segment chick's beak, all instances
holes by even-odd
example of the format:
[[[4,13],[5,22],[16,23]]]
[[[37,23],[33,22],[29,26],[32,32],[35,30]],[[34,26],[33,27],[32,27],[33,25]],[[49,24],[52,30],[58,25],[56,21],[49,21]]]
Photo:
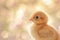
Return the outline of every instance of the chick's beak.
[[[31,21],[33,21],[33,18],[28,19]]]
[[[35,16],[32,16],[28,19],[31,21],[33,21],[34,17]]]
[[[28,19],[31,21],[32,21],[32,19]]]

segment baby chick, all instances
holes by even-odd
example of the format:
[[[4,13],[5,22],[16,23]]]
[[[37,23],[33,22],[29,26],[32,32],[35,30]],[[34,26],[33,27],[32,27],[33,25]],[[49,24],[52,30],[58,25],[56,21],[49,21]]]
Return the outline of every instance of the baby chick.
[[[48,18],[45,14],[44,12],[39,12],[41,11],[37,12],[32,16],[30,20],[34,22],[34,24],[31,29],[31,33],[32,35],[35,39],[36,40],[58,40],[58,32],[53,28],[47,24],[48,20]]]

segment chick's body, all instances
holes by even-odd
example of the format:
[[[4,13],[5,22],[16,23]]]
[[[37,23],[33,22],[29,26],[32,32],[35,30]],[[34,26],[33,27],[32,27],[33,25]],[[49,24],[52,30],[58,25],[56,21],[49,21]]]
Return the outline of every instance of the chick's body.
[[[55,29],[54,29],[48,25],[34,25],[31,29],[31,33],[33,37],[37,40],[58,40],[58,34]]]
[[[37,40],[58,40],[58,34],[56,30],[47,24],[48,18],[43,12],[37,12],[37,13],[33,15],[31,19],[34,23],[34,24],[31,28],[31,33],[33,37]]]

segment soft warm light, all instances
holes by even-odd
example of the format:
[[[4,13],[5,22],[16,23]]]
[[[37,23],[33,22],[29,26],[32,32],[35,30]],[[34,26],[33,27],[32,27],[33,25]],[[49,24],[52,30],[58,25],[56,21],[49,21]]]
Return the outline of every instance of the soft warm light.
[[[59,34],[60,32],[60,26],[59,24],[58,28]]]
[[[22,20],[23,15],[24,17],[25,9],[27,9],[23,6],[22,6],[17,10],[16,15],[16,17],[14,21],[14,22],[11,23],[9,27],[10,30],[14,30],[15,29],[16,30],[17,29],[17,25],[20,24],[21,24]]]
[[[32,37],[31,32],[31,27],[32,27],[34,23],[32,22],[28,22],[26,26],[25,24],[26,27],[25,28],[28,32],[32,40],[36,40]]]
[[[35,8],[36,11],[42,11],[43,10],[43,6],[36,5]]]
[[[8,38],[9,33],[5,31],[4,30],[1,34],[3,38]]]
[[[41,0],[44,4],[49,5],[53,4],[52,3],[52,0]]]
[[[19,8],[19,9],[16,14],[16,22],[17,22],[19,21],[17,20],[22,21],[22,17],[24,16],[25,9],[23,8]]]
[[[60,12],[59,10],[56,14],[56,17],[60,19]]]

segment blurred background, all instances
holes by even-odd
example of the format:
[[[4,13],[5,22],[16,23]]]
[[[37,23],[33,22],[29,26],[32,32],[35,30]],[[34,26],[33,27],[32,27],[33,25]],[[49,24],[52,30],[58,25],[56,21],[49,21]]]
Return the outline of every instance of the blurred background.
[[[60,35],[60,0],[0,0],[0,40],[34,40],[30,34],[30,29],[31,31],[30,27],[32,23],[30,23],[29,19],[33,13],[34,13],[38,11],[44,11],[48,14],[49,18],[48,24],[49,22],[50,25],[54,25],[52,26],[57,29],[57,30]]]

